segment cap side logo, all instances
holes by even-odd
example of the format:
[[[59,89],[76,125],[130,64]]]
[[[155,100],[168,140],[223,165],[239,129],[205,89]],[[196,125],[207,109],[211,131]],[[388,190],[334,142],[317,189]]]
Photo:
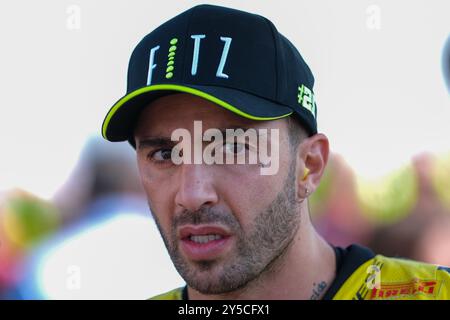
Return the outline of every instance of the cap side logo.
[[[298,86],[298,95],[297,95],[300,106],[310,111],[314,118],[316,118],[317,112],[316,107],[316,103],[314,94],[309,88],[302,84],[301,86]]]

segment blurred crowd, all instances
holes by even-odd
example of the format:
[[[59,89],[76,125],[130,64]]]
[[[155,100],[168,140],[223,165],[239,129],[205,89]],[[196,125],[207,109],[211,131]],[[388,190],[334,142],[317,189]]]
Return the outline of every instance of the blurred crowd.
[[[130,212],[148,215],[145,197],[141,188],[132,148],[123,144],[109,144],[99,138],[93,138],[87,144],[82,153],[78,164],[67,181],[55,195],[51,201],[46,201],[22,190],[12,190],[1,195],[0,200],[0,299],[43,298],[39,292],[26,292],[30,286],[26,282],[36,282],[28,273],[36,271],[29,269],[38,267],[31,258],[42,247],[51,242],[64,242],[69,234],[81,234],[86,230],[110,218],[120,212]],[[32,277],[39,276],[37,272]]]

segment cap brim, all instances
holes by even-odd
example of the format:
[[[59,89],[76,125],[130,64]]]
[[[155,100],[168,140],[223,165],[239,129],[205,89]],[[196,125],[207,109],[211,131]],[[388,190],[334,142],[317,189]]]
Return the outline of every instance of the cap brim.
[[[104,119],[102,127],[102,134],[105,139],[111,141],[127,141],[131,136],[133,128],[141,110],[151,102],[157,98],[169,93],[178,92],[188,93],[205,99],[248,119],[259,120],[273,120],[289,116],[293,113],[292,109],[288,107],[238,90],[221,87],[192,85],[166,84],[161,84],[144,87],[131,92],[124,96],[113,105]]]

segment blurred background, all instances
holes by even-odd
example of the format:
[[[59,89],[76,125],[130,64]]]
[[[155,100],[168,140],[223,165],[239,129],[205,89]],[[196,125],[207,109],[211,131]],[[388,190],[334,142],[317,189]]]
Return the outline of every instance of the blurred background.
[[[172,265],[150,213],[138,177],[133,149],[127,143],[107,143],[100,138],[101,123],[110,106],[125,93],[128,59],[135,45],[149,32],[166,20],[202,1],[146,0],[123,1],[5,0],[0,11],[1,58],[0,63],[0,84],[2,88],[0,129],[0,299],[143,299],[184,284]],[[349,0],[254,1],[208,1],[217,4],[258,13],[267,17],[296,45],[315,75],[319,130],[329,136],[332,155],[322,183],[310,202],[314,223],[329,242],[341,246],[359,242],[384,255],[411,258],[437,264],[450,265],[450,34],[450,2],[446,0],[425,1]]]

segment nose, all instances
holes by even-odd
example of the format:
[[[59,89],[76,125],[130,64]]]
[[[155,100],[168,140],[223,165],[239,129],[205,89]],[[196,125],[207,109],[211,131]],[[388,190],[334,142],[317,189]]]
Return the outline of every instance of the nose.
[[[213,183],[213,178],[212,173],[208,169],[206,164],[182,164],[179,172],[180,176],[179,183],[179,187],[175,198],[176,204],[184,209],[192,211],[198,210],[203,206],[211,206],[217,203],[219,198]]]

